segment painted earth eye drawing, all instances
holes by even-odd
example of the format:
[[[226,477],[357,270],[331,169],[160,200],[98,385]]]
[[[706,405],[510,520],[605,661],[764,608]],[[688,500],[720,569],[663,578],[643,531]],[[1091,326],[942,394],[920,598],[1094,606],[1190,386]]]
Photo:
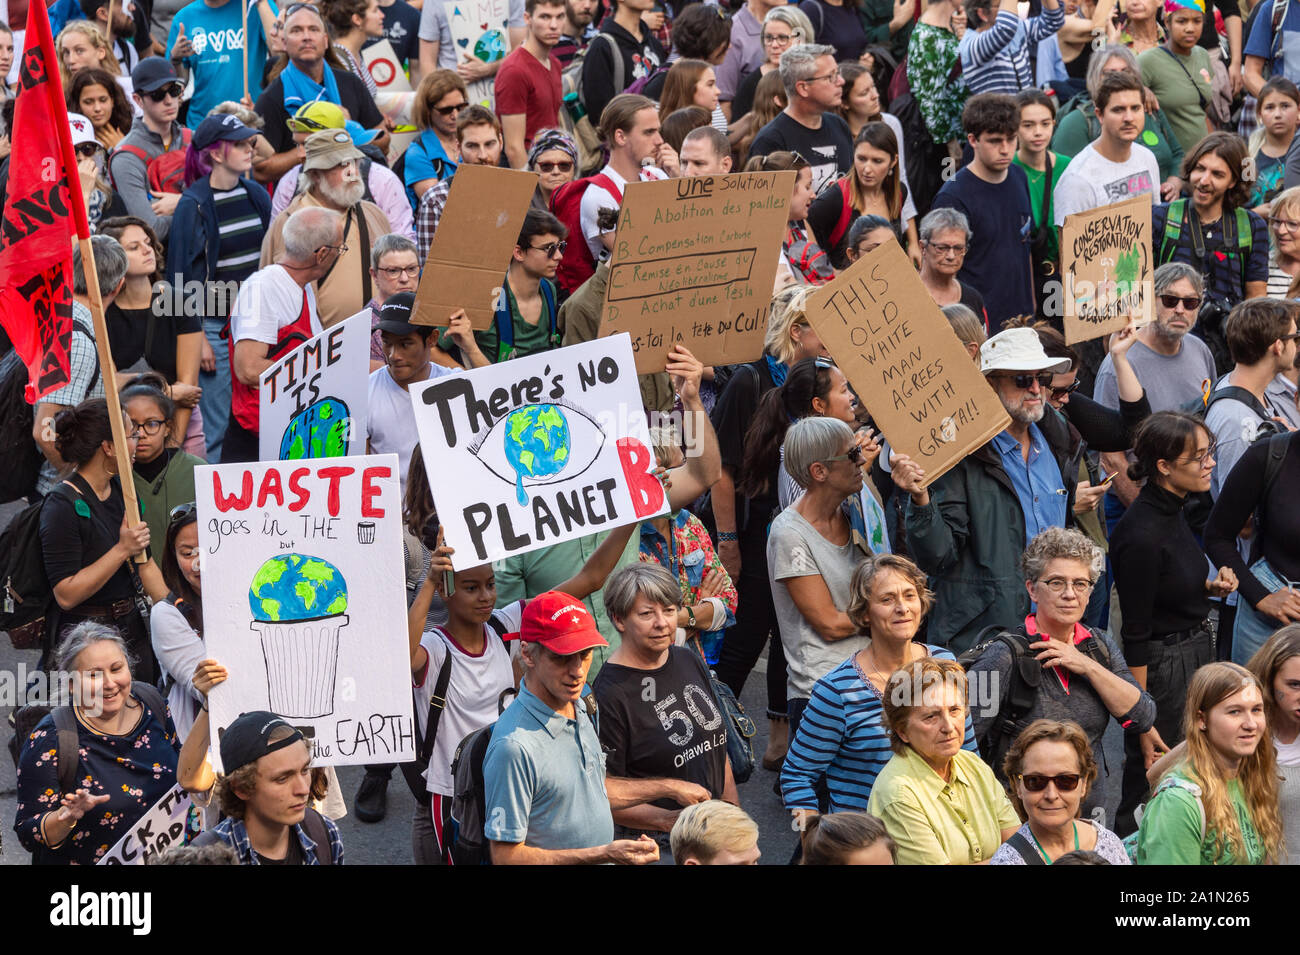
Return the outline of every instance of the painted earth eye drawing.
[[[605,440],[605,430],[585,411],[564,402],[522,405],[499,418],[469,450],[491,473],[515,487],[518,503],[522,506],[529,502],[528,486],[544,485],[571,479],[581,474],[594,463]]]
[[[333,712],[340,633],[348,624],[348,584],[340,571],[330,562],[313,556],[291,552],[276,555],[263,562],[252,578],[248,596],[252,618],[250,628],[260,634],[268,681],[270,709],[290,718],[319,718]]]
[[[326,397],[315,402],[291,418],[281,440],[279,455],[280,460],[297,460],[310,458],[341,457],[347,454],[350,416],[347,404],[338,398]]]

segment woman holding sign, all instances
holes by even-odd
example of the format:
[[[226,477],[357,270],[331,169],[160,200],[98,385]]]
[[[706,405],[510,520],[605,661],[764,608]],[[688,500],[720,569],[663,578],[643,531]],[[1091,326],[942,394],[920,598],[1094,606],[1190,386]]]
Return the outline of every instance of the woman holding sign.
[[[23,846],[33,854],[33,864],[94,864],[175,784],[179,745],[173,722],[159,693],[144,681],[133,682],[131,655],[120,633],[112,627],[87,620],[68,631],[55,654],[52,669],[70,676],[73,705],[55,708],[39,722],[21,748],[17,771],[17,807],[14,827]],[[64,728],[75,732],[76,749],[68,749],[58,743]]]

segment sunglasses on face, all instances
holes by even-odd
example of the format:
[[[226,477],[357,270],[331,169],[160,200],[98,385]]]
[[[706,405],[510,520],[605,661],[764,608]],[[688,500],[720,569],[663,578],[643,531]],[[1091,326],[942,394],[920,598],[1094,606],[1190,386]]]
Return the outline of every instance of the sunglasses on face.
[[[1166,308],[1172,310],[1176,308],[1180,302],[1186,312],[1194,312],[1198,310],[1201,304],[1201,298],[1197,297],[1183,297],[1170,294],[1162,293],[1159,297],[1161,304]]]
[[[1080,382],[1077,378],[1073,382],[1062,388],[1051,388],[1052,397],[1058,400],[1075,392],[1080,386]]]
[[[1043,792],[1049,783],[1054,783],[1059,792],[1072,792],[1077,789],[1082,777],[1076,773],[1049,776],[1041,774],[1021,774],[1020,779],[1026,790],[1030,792]]]
[[[1050,389],[1052,380],[1054,376],[1052,373],[1025,373],[1023,374],[1003,375],[995,376],[1013,381],[1016,387],[1022,390],[1029,390],[1036,380],[1040,387],[1045,390]]]
[[[860,463],[862,454],[862,450],[859,446],[855,445],[845,453],[824,459],[822,463],[831,463],[836,461],[845,460],[856,465]]]
[[[100,147],[97,143],[80,143],[75,148],[75,153],[78,158],[89,158],[94,156],[98,151]]]
[[[529,250],[542,251],[548,257],[563,256],[567,248],[567,240],[554,242],[541,246],[529,246]]]
[[[468,106],[467,102],[460,103],[441,107],[434,107],[435,111],[442,116],[446,117],[457,113]]]
[[[196,512],[197,506],[195,502],[190,502],[174,507],[169,513],[169,522],[174,522],[185,519]]]
[[[537,163],[537,171],[548,174],[554,172],[566,173],[571,172],[574,166],[572,161],[565,160],[553,162],[542,161]]]
[[[168,96],[178,99],[181,97],[184,89],[183,85],[179,83],[173,83],[147,93],[143,94],[154,103],[162,103]]]

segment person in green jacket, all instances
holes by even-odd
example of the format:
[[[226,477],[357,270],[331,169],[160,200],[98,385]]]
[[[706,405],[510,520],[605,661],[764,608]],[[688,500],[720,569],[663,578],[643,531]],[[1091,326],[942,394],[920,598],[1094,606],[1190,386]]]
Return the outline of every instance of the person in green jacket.
[[[1057,114],[1057,128],[1051,142],[1051,150],[1070,159],[1101,134],[1092,98],[1102,73],[1123,70],[1142,80],[1135,55],[1125,45],[1113,44],[1105,47],[1091,58],[1086,77],[1086,90],[1063,105]],[[1162,183],[1160,201],[1170,201],[1178,196],[1183,184],[1179,178],[1184,152],[1164,112],[1154,106],[1154,98],[1147,89],[1143,94],[1148,108],[1145,118],[1145,126],[1137,141],[1152,151],[1156,158]]]
[[[175,405],[160,386],[164,384],[159,376],[148,374],[139,377],[121,392],[120,400],[139,439],[133,470],[134,484],[143,519],[150,529],[151,540],[159,542],[151,557],[161,568],[162,556],[161,542],[165,541],[170,512],[175,507],[195,500],[194,468],[206,462],[175,447],[170,438]]]
[[[1268,736],[1262,688],[1252,673],[1239,665],[1220,661],[1198,669],[1189,685],[1184,712],[1186,757],[1164,776],[1144,810],[1137,836],[1136,861],[1138,865],[1252,865],[1283,861],[1283,832],[1278,800],[1278,776],[1275,751]]]

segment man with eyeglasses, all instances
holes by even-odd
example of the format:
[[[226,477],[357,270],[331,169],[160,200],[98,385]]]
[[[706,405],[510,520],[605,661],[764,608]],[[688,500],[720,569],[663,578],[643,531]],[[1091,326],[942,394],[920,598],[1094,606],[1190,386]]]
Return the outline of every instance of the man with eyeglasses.
[[[183,87],[170,63],[161,57],[149,57],[140,61],[131,74],[135,103],[144,111],[108,158],[108,170],[115,189],[131,215],[140,218],[150,226],[161,241],[166,242],[175,208],[180,198],[180,192],[154,194],[150,185],[150,169],[172,171],[183,165],[189,135],[177,121]]]
[[[805,43],[782,54],[779,69],[788,100],[787,107],[757,133],[750,150],[750,157],[763,156],[779,151],[795,152],[805,158],[811,167],[813,192],[818,194],[826,184],[849,170],[853,164],[853,137],[846,122],[834,110],[841,102],[844,83],[835,60],[833,47]]]
[[[286,7],[282,33],[289,62],[278,76],[256,100],[255,111],[266,120],[265,135],[276,154],[254,165],[258,181],[273,182],[303,159],[287,127],[288,120],[302,104],[317,100],[326,100],[341,106],[348,116],[366,129],[377,130],[375,144],[380,150],[388,148],[389,136],[386,122],[362,81],[349,71],[332,68],[325,60],[329,39],[324,20],[314,5],[298,2]]]
[[[344,217],[332,209],[310,206],[289,214],[282,230],[282,251],[274,264],[266,265],[242,283],[230,316],[230,338],[232,379],[232,409],[222,449],[222,463],[250,462],[259,460],[259,378],[267,368],[322,331],[313,284],[329,273],[346,248],[343,236]]]
[[[478,367],[560,347],[557,296],[554,280],[559,263],[567,246],[568,230],[554,215],[531,207],[526,215],[508,270],[493,325],[469,334],[465,327],[445,332],[437,343],[440,349],[459,355],[465,367]]]
[[[387,216],[376,204],[364,200],[365,186],[357,166],[362,155],[354,146],[347,130],[323,130],[308,137],[305,143],[301,191],[283,212],[271,222],[262,244],[261,267],[279,260],[285,248],[283,233],[288,217],[298,210],[314,207],[330,209],[344,216],[343,249],[329,272],[317,279],[315,286],[322,327],[329,328],[356,314],[374,297],[369,269],[370,249],[375,239],[393,231]]]
[[[358,122],[347,119],[341,107],[327,101],[318,101],[303,105],[287,122],[294,141],[301,151],[308,137],[323,130],[343,129],[349,133],[353,144],[363,155],[357,162],[359,177],[365,188],[362,198],[377,205],[388,218],[394,232],[415,239],[413,213],[403,181],[387,166],[384,152],[374,147],[375,131],[363,128]],[[273,219],[289,207],[298,192],[298,183],[302,168],[301,163],[287,171],[275,186],[271,210]]]
[[[984,626],[1008,626],[1025,618],[1030,604],[1020,571],[1020,556],[1032,540],[1047,527],[1064,527],[1073,504],[1079,465],[1072,449],[1079,439],[1061,413],[1047,406],[1053,375],[1070,369],[1070,359],[1048,357],[1034,328],[1010,328],[990,338],[980,349],[980,368],[1012,420],[1007,428],[925,489],[922,466],[905,454],[891,458],[892,476],[899,489],[910,495],[905,512],[907,539],[916,563],[929,574],[936,604],[929,623],[929,641],[959,653],[971,647]]]
[[[494,81],[497,112],[502,125],[505,152],[512,168],[523,169],[527,167],[527,153],[536,134],[542,130],[559,127],[559,112],[563,105],[560,62],[551,51],[559,39],[565,18],[564,0],[526,0],[525,23],[528,31],[523,44],[505,57]]]
[[[1215,377],[1214,361],[1210,350],[1200,338],[1188,334],[1195,326],[1204,288],[1201,273],[1186,263],[1170,262],[1157,268],[1153,279],[1155,321],[1141,328],[1128,354],[1129,361],[1144,387],[1152,412],[1178,410],[1190,407],[1202,398],[1203,391]],[[1127,469],[1132,459],[1126,452],[1104,452],[1101,457],[1103,468],[1115,477],[1105,501],[1107,528],[1111,531],[1139,491],[1139,486],[1128,478]],[[1107,354],[1098,371],[1093,393],[1097,402],[1116,411],[1121,407],[1113,360]]]
[[[764,19],[771,8],[786,5],[786,0],[748,0],[732,17],[730,45],[722,62],[716,69],[716,75],[719,97],[722,102],[729,103],[735,98],[741,82],[748,74],[759,68],[766,56],[762,37]]]
[[[269,55],[268,37],[277,18],[270,0],[257,0],[254,11],[247,10],[248,2],[232,0],[194,0],[177,12],[172,20],[166,44],[167,54],[182,80],[192,75],[194,82],[187,118],[187,126],[194,131],[213,108],[224,101],[238,101],[244,96],[243,55],[241,46],[247,25],[247,89],[254,100],[261,94],[263,82],[263,67]]]
[[[370,251],[370,273],[375,294],[367,306],[350,319],[367,316],[372,329],[371,348],[371,371],[383,366],[385,358],[381,333],[379,328],[380,312],[385,302],[401,292],[415,292],[418,287],[420,272],[415,243],[405,235],[392,233],[378,237]],[[431,359],[440,366],[456,367],[458,363],[434,344]]]

